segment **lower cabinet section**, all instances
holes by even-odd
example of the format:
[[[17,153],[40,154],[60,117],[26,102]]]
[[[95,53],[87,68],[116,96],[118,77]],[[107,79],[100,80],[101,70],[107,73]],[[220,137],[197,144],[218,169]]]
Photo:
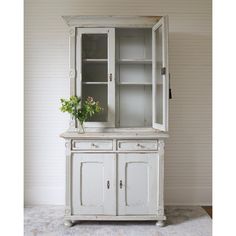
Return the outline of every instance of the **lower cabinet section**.
[[[98,153],[100,154],[92,153],[77,153],[72,155],[72,214],[89,215],[116,215],[116,183],[115,185],[116,177],[116,154]]]
[[[133,215],[152,215],[157,214],[157,206],[158,154],[156,153],[74,153],[72,155],[71,169],[72,215],[118,215],[122,216]]]
[[[96,221],[100,220],[111,221],[139,221],[156,220],[158,226],[163,226],[163,223],[166,218],[164,211],[164,200],[163,196],[164,188],[164,140],[156,138],[138,138],[133,135],[130,139],[118,138],[107,138],[102,137],[80,138],[76,139],[72,138],[66,140],[66,198],[64,222],[65,226],[72,226],[73,222],[80,221],[92,220]]]
[[[153,153],[146,154],[134,153],[127,154],[118,154],[118,215],[140,215],[155,214],[157,207],[157,154]]]

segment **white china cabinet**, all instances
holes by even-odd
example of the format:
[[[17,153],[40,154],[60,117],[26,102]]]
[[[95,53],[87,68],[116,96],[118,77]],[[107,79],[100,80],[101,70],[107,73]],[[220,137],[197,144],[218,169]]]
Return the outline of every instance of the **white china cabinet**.
[[[164,181],[164,142],[168,135],[168,109],[169,87],[168,52],[168,26],[167,17],[161,17],[75,16],[63,17],[69,27],[70,70],[69,74],[70,84],[70,95],[76,95],[84,99],[91,96],[98,100],[103,108],[103,112],[95,116],[85,123],[86,132],[82,134],[77,132],[77,124],[75,120],[70,120],[68,130],[60,135],[66,140],[66,195],[65,226],[72,226],[74,221],[89,220],[156,220],[158,225],[162,226],[165,219],[163,195]]]

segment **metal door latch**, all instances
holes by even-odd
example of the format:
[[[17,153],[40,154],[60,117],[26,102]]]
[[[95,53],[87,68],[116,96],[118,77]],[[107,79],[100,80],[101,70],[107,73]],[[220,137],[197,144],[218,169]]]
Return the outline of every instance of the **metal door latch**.
[[[122,189],[123,185],[122,180],[120,180],[120,189]]]
[[[109,80],[112,81],[112,74],[110,72],[109,76]]]
[[[165,75],[166,73],[166,67],[162,67],[161,70],[161,75]]]

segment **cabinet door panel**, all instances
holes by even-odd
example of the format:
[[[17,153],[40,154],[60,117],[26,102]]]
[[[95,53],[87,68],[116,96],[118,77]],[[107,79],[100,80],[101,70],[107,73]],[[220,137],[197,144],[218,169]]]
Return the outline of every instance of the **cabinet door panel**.
[[[153,128],[159,129],[163,131],[168,131],[168,102],[169,80],[168,54],[168,21],[167,17],[162,17],[157,24],[153,27],[152,32],[152,65],[153,70],[152,77],[153,106]]]
[[[104,163],[99,161],[89,161],[89,160],[85,162],[82,162],[80,167],[81,175],[80,174],[81,180],[81,190],[82,188],[81,195],[81,205],[85,207],[98,207],[102,208],[104,203],[104,186],[103,182],[105,181],[104,178]],[[97,194],[95,195],[91,194],[91,190],[92,191]]]
[[[74,154],[72,160],[72,206],[73,214],[87,214],[85,215],[94,214],[115,215],[116,210],[115,187],[115,154],[90,154],[80,153],[78,154]]]
[[[126,189],[126,205],[132,207],[141,206],[145,206],[145,205],[149,200],[148,191],[149,187],[148,174],[148,168],[149,168],[146,162],[142,162],[140,161],[132,162],[133,161],[126,163],[125,168],[125,186],[129,186],[129,189]]]
[[[118,159],[118,211],[119,215],[152,214],[156,214],[157,202],[157,154],[150,154],[131,153],[127,154],[119,154]]]

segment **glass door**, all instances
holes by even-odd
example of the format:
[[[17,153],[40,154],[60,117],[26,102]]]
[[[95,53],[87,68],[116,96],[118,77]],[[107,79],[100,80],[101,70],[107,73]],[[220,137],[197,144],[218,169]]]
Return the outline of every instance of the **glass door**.
[[[152,118],[153,122],[153,128],[158,129],[164,131],[168,131],[168,94],[169,80],[168,57],[168,26],[167,17],[162,17],[158,22],[152,29],[152,70],[153,68],[152,78],[153,116]]]
[[[114,35],[114,29],[109,28],[77,28],[77,56],[76,54],[77,61],[77,96],[81,97],[83,102],[88,97],[93,97],[97,101],[98,101],[103,109],[102,112],[92,117],[89,121],[85,123],[85,127],[114,127],[115,123],[115,91],[114,74],[115,67],[114,52],[115,48]]]

